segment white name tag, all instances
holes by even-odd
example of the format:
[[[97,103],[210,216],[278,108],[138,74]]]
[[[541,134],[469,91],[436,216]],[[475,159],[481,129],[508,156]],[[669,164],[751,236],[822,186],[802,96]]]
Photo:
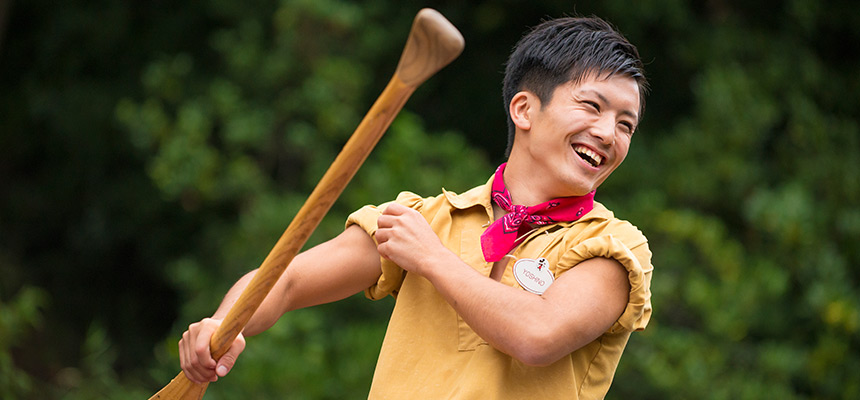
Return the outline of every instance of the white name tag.
[[[537,259],[523,258],[516,261],[513,267],[513,274],[519,285],[529,292],[541,295],[552,283],[554,279],[553,275],[549,269],[547,260],[544,258]]]

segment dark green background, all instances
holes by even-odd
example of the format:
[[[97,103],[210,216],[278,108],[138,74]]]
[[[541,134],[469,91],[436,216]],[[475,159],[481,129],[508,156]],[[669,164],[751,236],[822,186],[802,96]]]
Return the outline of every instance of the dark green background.
[[[506,55],[526,28],[545,18],[568,14],[599,15],[614,23],[640,48],[653,89],[626,163],[600,189],[597,198],[648,235],[654,257],[652,324],[631,338],[608,399],[854,399],[860,397],[860,130],[860,11],[854,1],[690,1],[362,1],[307,0],[259,1],[90,1],[0,0],[0,399],[45,399],[148,398],[180,370],[175,345],[186,325],[210,314],[231,283],[247,270],[257,267],[393,72],[413,17],[422,6],[436,7],[464,33],[467,46],[462,56],[420,88],[311,240],[316,243],[339,232],[346,214],[363,204],[387,201],[403,189],[434,196],[443,186],[456,192],[484,182],[503,157],[505,130],[500,84]],[[358,296],[341,303],[294,313],[261,336],[253,337],[232,375],[211,386],[206,398],[364,399],[392,301],[370,302]]]

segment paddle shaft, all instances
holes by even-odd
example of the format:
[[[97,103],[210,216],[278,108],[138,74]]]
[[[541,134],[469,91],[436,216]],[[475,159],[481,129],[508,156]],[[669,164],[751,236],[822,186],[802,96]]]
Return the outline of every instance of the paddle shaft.
[[[233,305],[210,340],[210,351],[213,358],[217,360],[227,351],[279,278],[290,262],[297,254],[373,148],[396,115],[393,111],[401,108],[415,88],[404,84],[398,77],[394,76],[357,129],[289,225],[240,296]]]
[[[458,56],[463,48],[463,36],[440,13],[430,9],[423,9],[416,16],[395,73],[382,93],[372,106],[346,144],[261,265],[257,272],[228,312],[210,340],[210,352],[215,361],[221,358],[244,328],[289,264],[302,248],[309,237],[372,150],[415,89],[427,79]],[[150,399],[201,399],[208,385],[191,382],[182,372]]]

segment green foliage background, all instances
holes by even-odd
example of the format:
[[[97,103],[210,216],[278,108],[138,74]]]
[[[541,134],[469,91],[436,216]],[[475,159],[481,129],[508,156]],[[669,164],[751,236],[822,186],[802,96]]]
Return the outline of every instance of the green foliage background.
[[[363,204],[387,201],[403,189],[433,196],[442,186],[458,192],[484,182],[503,156],[505,124],[499,86],[506,56],[523,31],[543,18],[575,13],[600,15],[617,25],[641,50],[653,89],[627,161],[601,189],[598,199],[647,233],[654,253],[654,319],[646,331],[633,335],[608,397],[647,399],[854,399],[860,397],[860,177],[860,9],[851,1],[549,1],[486,0],[473,2],[392,0],[146,1],[5,1],[0,7],[0,399],[147,398],[179,372],[176,342],[187,324],[210,314],[233,280],[259,264],[390,77],[415,12],[426,5],[437,8],[462,30],[468,44],[462,56],[419,89],[310,241],[316,243],[339,232],[346,214]],[[292,313],[264,334],[254,337],[230,377],[210,386],[207,398],[364,399],[392,301],[369,302],[358,295],[343,302]]]

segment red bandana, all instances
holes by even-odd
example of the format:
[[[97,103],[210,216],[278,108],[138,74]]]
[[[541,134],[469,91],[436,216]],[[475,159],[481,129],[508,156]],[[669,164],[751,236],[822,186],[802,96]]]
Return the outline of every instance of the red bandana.
[[[517,238],[518,233],[524,222],[534,225],[547,225],[559,222],[575,221],[593,209],[595,191],[579,197],[565,197],[551,200],[547,202],[533,206],[513,205],[510,194],[504,184],[503,173],[507,163],[503,163],[496,170],[491,189],[492,198],[507,214],[491,224],[481,236],[481,244],[484,257],[487,262],[495,262],[502,258],[522,240]]]

